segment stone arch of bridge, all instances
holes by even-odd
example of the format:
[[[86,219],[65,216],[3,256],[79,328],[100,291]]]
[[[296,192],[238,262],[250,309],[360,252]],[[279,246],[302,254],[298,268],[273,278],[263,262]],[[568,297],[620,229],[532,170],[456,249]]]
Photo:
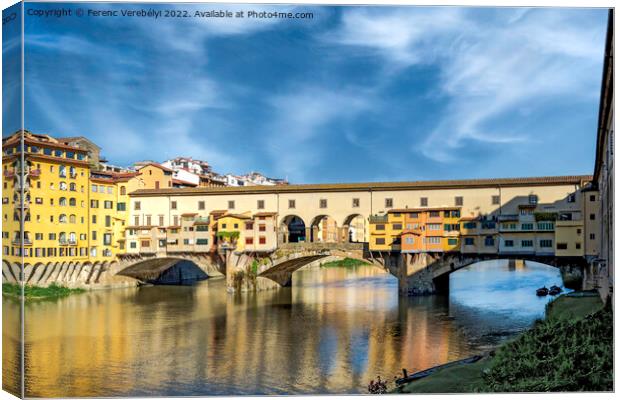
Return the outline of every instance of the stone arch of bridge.
[[[225,260],[221,259],[217,256],[209,257],[200,257],[186,256],[178,255],[180,256],[139,259],[140,260],[132,259],[123,262],[113,269],[117,271],[114,275],[118,275],[132,278],[142,282],[149,280],[155,279],[167,270],[171,268],[178,263],[183,261],[190,262],[200,269],[209,277],[225,275]]]
[[[368,220],[362,214],[356,213],[348,215],[343,221],[342,224],[342,232],[344,236],[342,239],[343,241],[353,243],[358,243],[367,242],[368,232],[369,232],[368,225]]]
[[[294,214],[288,214],[281,219],[279,225],[279,232],[278,243],[292,243],[303,242],[307,240],[308,229],[306,229],[308,225],[304,219],[298,215]]]
[[[313,243],[321,242],[324,243],[338,243],[342,241],[342,235],[341,230],[337,223],[336,219],[327,214],[320,214],[311,219],[309,241]]]

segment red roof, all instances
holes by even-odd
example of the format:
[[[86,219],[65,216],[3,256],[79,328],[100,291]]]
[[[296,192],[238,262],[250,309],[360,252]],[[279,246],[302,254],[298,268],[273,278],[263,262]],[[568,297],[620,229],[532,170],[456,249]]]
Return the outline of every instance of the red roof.
[[[151,162],[139,167],[138,170],[139,171],[148,166],[153,166],[167,172],[173,172],[175,171],[162,165],[157,163]]]

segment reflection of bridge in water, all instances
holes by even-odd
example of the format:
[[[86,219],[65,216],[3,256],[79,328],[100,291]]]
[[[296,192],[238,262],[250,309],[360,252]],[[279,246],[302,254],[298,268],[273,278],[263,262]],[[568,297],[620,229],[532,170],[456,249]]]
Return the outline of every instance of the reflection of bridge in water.
[[[183,261],[188,261],[194,264],[208,276],[226,275],[228,290],[246,290],[290,286],[294,272],[313,263],[349,258],[364,261],[387,271],[399,280],[399,290],[401,294],[410,295],[429,294],[448,291],[449,287],[449,274],[481,261],[507,259],[513,266],[516,261],[532,261],[560,268],[566,270],[581,269],[587,265],[583,257],[560,257],[549,255],[491,253],[477,254],[464,254],[459,252],[437,253],[430,252],[422,253],[378,252],[369,250],[367,243],[329,243],[317,242],[311,243],[299,242],[297,243],[283,243],[274,251],[258,255],[254,254],[238,253],[231,250],[204,255],[189,254],[160,258],[132,257],[121,262],[117,274],[146,282],[156,280],[158,276]]]

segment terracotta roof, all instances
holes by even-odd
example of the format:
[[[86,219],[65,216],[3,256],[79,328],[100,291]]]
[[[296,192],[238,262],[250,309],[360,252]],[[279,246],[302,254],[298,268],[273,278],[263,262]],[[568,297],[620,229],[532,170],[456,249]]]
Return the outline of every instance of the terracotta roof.
[[[415,190],[484,188],[533,186],[568,185],[580,185],[592,179],[591,175],[578,175],[574,176],[537,177],[515,178],[504,178],[436,181],[390,182],[352,183],[323,184],[283,185],[261,186],[176,188],[166,189],[139,189],[131,194],[135,196],[171,195],[203,195],[234,194],[277,193],[329,192],[362,191]]]
[[[414,212],[437,211],[453,211],[460,210],[460,207],[427,207],[423,208],[413,208],[395,209],[391,209],[386,212],[388,213],[409,213]]]
[[[198,215],[198,213],[185,213],[181,214],[182,217],[193,216]]]
[[[260,212],[255,214],[254,213],[254,217],[269,216],[274,216],[278,214],[277,212]]]
[[[209,213],[211,214],[224,214],[228,212],[228,210],[214,210]]]
[[[197,184],[179,179],[175,178],[172,178],[172,183],[175,184],[190,185],[194,187],[198,185]]]
[[[471,221],[478,220],[479,217],[475,216],[463,216],[459,219],[462,221]]]
[[[240,214],[225,214],[214,217],[216,220],[219,219],[227,217],[230,217],[238,219],[251,219],[252,217],[248,215]]]
[[[174,170],[166,167],[154,162],[150,162],[140,166],[137,170],[139,171],[144,168],[148,166],[153,166],[160,169],[164,171],[170,172],[174,172]]]
[[[133,226],[126,226],[125,229],[151,229],[157,226],[153,225],[135,225]]]

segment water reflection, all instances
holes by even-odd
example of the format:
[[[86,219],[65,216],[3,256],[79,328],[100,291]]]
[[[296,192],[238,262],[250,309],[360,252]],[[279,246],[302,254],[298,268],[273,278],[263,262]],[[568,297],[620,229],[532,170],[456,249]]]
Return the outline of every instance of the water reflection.
[[[518,329],[532,314],[498,324],[497,320],[508,311],[492,294],[504,284],[488,290],[479,281],[502,278],[484,269],[455,274],[451,282],[453,293],[450,298],[438,296],[399,299],[396,279],[378,268],[369,267],[335,268],[300,271],[294,275],[292,288],[267,292],[231,295],[226,293],[223,279],[208,280],[191,287],[163,286],[86,293],[51,302],[27,304],[26,311],[26,395],[31,396],[95,396],[261,394],[358,393],[365,391],[367,383],[378,375],[391,378],[403,368],[413,371],[474,354],[488,341],[471,339],[482,335],[472,327],[481,324],[490,330],[505,323],[510,330]],[[3,340],[11,339],[17,306],[5,301],[3,311]],[[16,347],[3,346],[4,376],[16,358]],[[529,306],[540,301],[531,294],[522,300]]]

